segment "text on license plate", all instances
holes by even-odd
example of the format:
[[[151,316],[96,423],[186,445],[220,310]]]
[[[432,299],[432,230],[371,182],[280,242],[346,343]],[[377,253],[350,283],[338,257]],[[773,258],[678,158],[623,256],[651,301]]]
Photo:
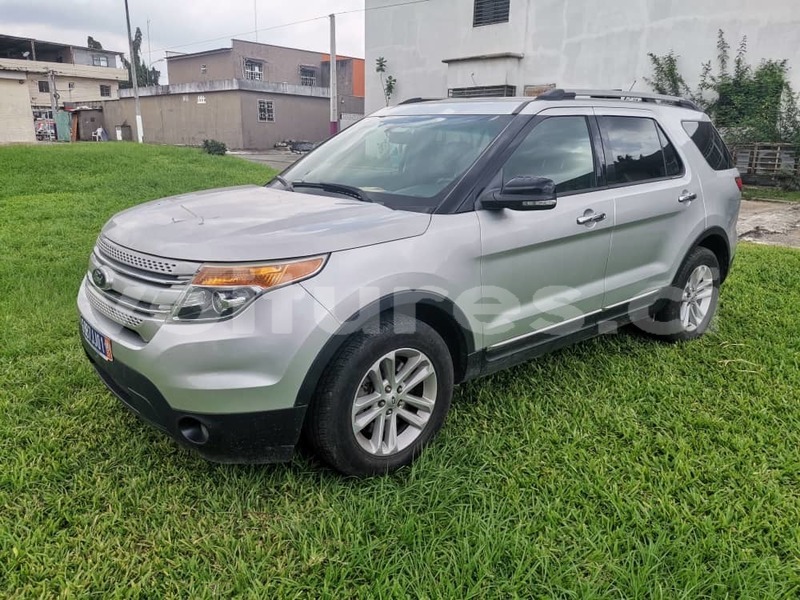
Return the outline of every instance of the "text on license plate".
[[[81,325],[82,333],[85,339],[94,350],[105,360],[112,361],[113,359],[111,340],[94,329],[85,319],[81,318]]]

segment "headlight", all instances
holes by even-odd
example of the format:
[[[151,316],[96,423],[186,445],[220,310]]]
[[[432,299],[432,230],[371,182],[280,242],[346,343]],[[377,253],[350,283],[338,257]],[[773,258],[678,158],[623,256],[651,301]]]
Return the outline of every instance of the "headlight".
[[[179,321],[204,321],[217,320],[233,316],[242,310],[258,297],[267,291],[306,279],[318,273],[324,267],[327,256],[255,265],[203,265],[195,275],[191,283],[174,307],[171,319]]]

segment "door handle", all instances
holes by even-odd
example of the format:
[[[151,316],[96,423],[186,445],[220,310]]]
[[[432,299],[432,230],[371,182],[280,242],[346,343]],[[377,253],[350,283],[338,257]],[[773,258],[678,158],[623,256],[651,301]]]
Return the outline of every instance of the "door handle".
[[[606,217],[606,213],[598,213],[596,214],[585,214],[581,216],[576,219],[577,224],[581,225],[585,225],[589,224],[603,221]]]
[[[698,198],[696,193],[691,193],[686,190],[685,189],[678,199],[679,203],[690,203]]]

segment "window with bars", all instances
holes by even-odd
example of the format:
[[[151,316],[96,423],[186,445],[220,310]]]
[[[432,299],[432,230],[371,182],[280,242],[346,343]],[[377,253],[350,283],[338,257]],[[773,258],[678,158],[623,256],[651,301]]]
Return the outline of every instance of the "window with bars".
[[[92,55],[92,62],[93,66],[97,66],[108,67],[108,57],[103,55]]]
[[[100,90],[100,96],[103,97],[111,97],[111,86],[109,85],[102,85],[102,84],[99,86]]]
[[[255,61],[250,60],[246,60],[244,64],[245,79],[252,80],[263,80],[263,63]]]
[[[317,72],[315,68],[311,67],[300,67],[300,79],[301,85],[306,86],[317,86]]]
[[[473,27],[476,27],[501,23],[505,23],[509,21],[510,5],[510,0],[474,0],[474,6]]]
[[[496,86],[479,86],[463,88],[451,88],[449,91],[449,97],[454,98],[493,97],[512,97],[516,95],[516,87],[507,85],[500,85]]]
[[[40,93],[49,93],[50,91],[49,82],[45,80],[42,80],[38,81],[38,89]]]
[[[275,118],[273,101],[263,100],[258,100],[258,122],[274,122]]]

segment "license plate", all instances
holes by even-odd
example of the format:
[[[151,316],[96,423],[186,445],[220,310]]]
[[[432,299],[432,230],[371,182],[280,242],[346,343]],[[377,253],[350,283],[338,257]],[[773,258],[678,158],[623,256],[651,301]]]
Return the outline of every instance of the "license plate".
[[[81,318],[81,325],[82,333],[85,339],[94,350],[104,359],[108,361],[113,361],[112,347],[111,340],[94,329],[85,319]]]

